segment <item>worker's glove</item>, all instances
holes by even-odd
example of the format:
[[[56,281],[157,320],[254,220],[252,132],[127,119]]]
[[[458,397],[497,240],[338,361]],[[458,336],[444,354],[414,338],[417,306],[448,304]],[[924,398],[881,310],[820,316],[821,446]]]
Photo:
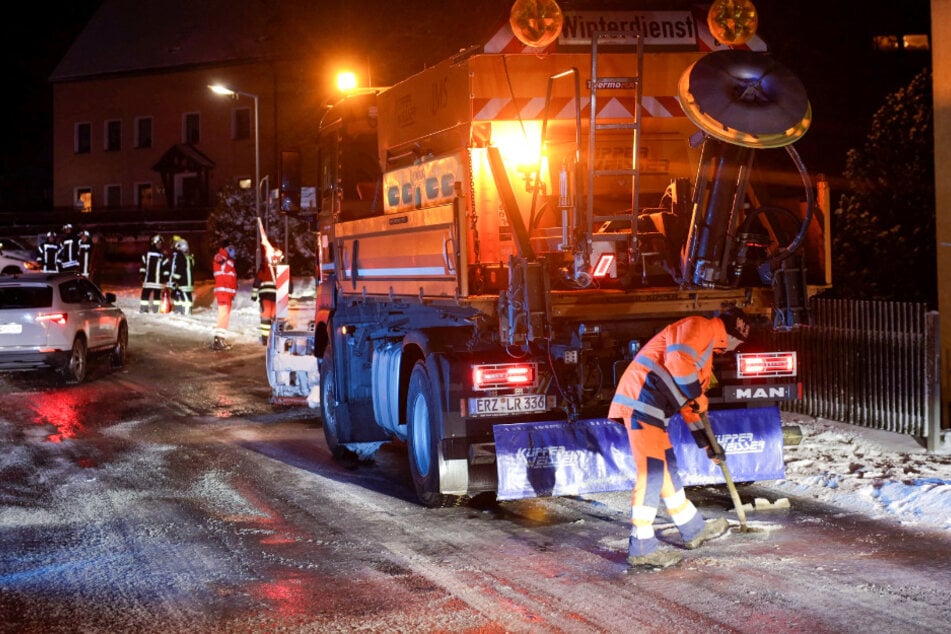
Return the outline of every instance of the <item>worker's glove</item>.
[[[716,449],[714,447],[707,445],[706,450],[707,455],[715,464],[719,464],[725,460],[725,453],[722,448],[718,445]]]
[[[701,413],[701,409],[699,403],[695,400],[691,399],[687,404],[692,412],[699,415]]]

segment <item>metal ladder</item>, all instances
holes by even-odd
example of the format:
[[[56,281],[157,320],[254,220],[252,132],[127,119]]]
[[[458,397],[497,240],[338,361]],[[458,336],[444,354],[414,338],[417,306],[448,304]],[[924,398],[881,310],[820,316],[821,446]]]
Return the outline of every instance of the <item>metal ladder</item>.
[[[640,171],[638,165],[641,135],[643,89],[642,85],[644,53],[643,36],[636,34],[636,75],[624,77],[601,77],[598,73],[598,52],[600,40],[620,36],[631,36],[630,32],[605,32],[593,33],[591,40],[591,69],[589,85],[590,111],[586,189],[587,200],[584,212],[584,225],[587,232],[607,221],[627,221],[631,222],[630,247],[633,256],[637,257],[638,246],[636,221],[639,207]],[[632,154],[631,167],[623,169],[596,169],[595,163],[598,131],[630,130],[632,135]],[[595,183],[599,177],[629,176],[631,180],[631,212],[626,214],[596,214],[594,207]],[[634,120],[629,123],[600,123],[596,122],[598,92],[621,88],[626,89],[635,88]],[[590,233],[592,241],[617,241],[619,235]]]

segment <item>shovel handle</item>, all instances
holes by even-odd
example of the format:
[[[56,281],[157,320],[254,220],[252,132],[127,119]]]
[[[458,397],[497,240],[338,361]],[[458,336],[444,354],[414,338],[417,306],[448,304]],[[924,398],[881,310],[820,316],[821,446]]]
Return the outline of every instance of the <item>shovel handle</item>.
[[[746,530],[747,526],[745,513],[739,495],[728,468],[725,459],[720,459],[719,465],[731,496],[742,529]],[[706,413],[701,413],[700,415],[704,428],[706,434],[711,444],[716,453],[722,453],[722,449],[719,444],[713,431],[709,418]]]

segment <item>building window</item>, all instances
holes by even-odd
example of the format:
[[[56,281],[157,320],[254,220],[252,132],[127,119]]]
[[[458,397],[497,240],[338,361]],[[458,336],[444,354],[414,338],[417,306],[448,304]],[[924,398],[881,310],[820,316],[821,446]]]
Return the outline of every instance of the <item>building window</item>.
[[[200,141],[200,115],[197,113],[186,113],[183,118],[183,142],[191,144],[198,144]]]
[[[917,51],[926,51],[930,49],[929,36],[926,34],[884,34],[872,36],[873,47],[880,52]]]
[[[135,148],[152,148],[152,117],[137,117],[135,120]]]
[[[152,183],[137,183],[135,191],[135,205],[137,209],[149,209],[153,207],[153,194]]]
[[[75,126],[74,151],[78,154],[83,154],[90,153],[91,149],[91,123],[77,123]]]
[[[106,207],[112,209],[119,208],[121,205],[121,186],[113,184],[114,185],[106,185],[104,189],[104,198]]]
[[[77,211],[86,212],[92,211],[92,189],[88,187],[79,187],[74,189],[74,207]]]
[[[105,122],[104,135],[105,135],[104,144],[104,149],[107,151],[117,151],[121,150],[121,121],[117,120],[110,120]]]
[[[246,140],[250,138],[251,132],[251,110],[248,108],[237,108],[232,111],[233,115],[232,136],[233,140]]]

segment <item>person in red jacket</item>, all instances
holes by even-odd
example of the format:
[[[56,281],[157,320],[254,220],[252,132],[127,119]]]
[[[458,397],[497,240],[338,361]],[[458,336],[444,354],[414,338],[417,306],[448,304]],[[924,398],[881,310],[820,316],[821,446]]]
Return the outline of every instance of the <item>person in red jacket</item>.
[[[663,501],[687,549],[693,549],[727,531],[729,525],[723,517],[706,522],[686,495],[678,477],[674,453],[667,431],[668,420],[679,410],[699,448],[707,448],[707,455],[717,463],[724,456],[714,454],[704,432],[700,414],[707,411],[708,401],[705,395],[712,377],[713,355],[733,350],[749,336],[750,321],[739,308],[730,308],[711,318],[696,316],[687,317],[667,326],[643,346],[621,377],[608,414],[610,418],[623,422],[627,429],[636,468],[636,479],[632,495],[631,533],[627,561],[632,566],[667,567],[679,563],[683,557],[678,551],[660,548],[653,527],[659,503]]]
[[[228,349],[227,336],[233,301],[237,291],[237,279],[235,263],[235,248],[230,242],[226,241],[221,246],[214,258],[213,270],[214,280],[214,294],[218,309],[216,328],[212,348],[217,351]]]

